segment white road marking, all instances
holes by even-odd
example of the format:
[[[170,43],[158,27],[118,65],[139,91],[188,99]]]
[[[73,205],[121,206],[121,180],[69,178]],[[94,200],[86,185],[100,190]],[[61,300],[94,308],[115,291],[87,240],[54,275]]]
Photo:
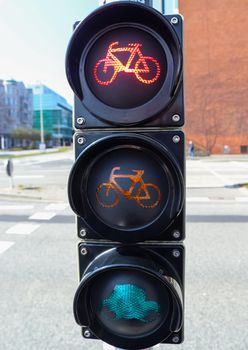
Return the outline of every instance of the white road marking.
[[[221,175],[219,174],[215,171],[211,169],[205,165],[204,164],[204,168],[210,173],[220,180],[223,185],[225,185],[231,181],[229,181],[227,180],[226,176]]]
[[[50,162],[62,160],[74,160],[74,156],[72,155],[65,154],[65,155],[60,154],[60,156],[52,156],[51,154],[49,158],[41,159],[41,157],[34,159],[29,159],[25,161],[26,166],[27,165],[30,164],[34,165],[39,164]]]
[[[211,202],[209,201],[214,202],[218,201],[225,202],[231,202],[235,201],[240,202],[248,202],[248,197],[243,197],[225,198],[218,198],[200,197],[186,197],[186,202]]]
[[[187,197],[186,200],[188,202],[207,202],[211,200],[207,197]]]
[[[62,169],[42,169],[42,173],[64,173],[65,175],[66,170]],[[38,170],[37,168],[39,167],[37,166],[36,165],[36,169],[32,169],[33,172],[40,172],[41,167],[40,166]],[[68,172],[69,174],[69,170],[68,168]]]
[[[56,216],[56,213],[52,212],[37,212],[35,213],[29,217],[29,220],[49,220],[55,216]]]
[[[248,197],[236,197],[236,199],[235,197],[236,201],[241,202],[248,202]]]
[[[14,178],[17,179],[23,179],[21,178],[28,179],[43,178],[44,178],[44,175],[15,175]]]
[[[233,180],[234,177],[234,179],[237,178],[247,179],[248,182],[248,174],[246,173],[247,174],[242,174],[238,173],[240,174],[229,174],[229,178],[230,176]]]
[[[5,241],[0,241],[0,254],[2,253],[11,247],[14,243],[15,242]]]
[[[34,206],[32,205],[1,205],[0,208],[0,210],[9,210],[7,211],[16,210],[29,210],[34,208]]]
[[[6,231],[6,234],[23,234],[25,235],[30,234],[36,230],[36,229],[40,227],[40,225],[28,223],[21,223],[13,226]]]
[[[68,204],[66,203],[54,203],[47,205],[45,208],[45,210],[55,210],[59,211],[64,210],[68,207]]]

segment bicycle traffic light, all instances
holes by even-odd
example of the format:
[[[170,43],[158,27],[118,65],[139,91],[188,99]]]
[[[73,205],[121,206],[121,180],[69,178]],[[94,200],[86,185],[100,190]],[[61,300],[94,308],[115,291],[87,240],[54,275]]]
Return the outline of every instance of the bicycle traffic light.
[[[166,245],[150,244],[133,246],[97,244],[81,242],[79,246],[80,266],[80,284],[77,290],[74,301],[74,313],[77,323],[83,327],[83,334],[85,338],[99,338],[105,342],[122,349],[146,349],[160,342],[167,343],[181,343],[183,339],[183,292],[184,270],[184,245]]]
[[[178,128],[184,124],[182,33],[182,19],[179,15],[164,16],[150,7],[132,2],[117,2],[100,7],[76,26],[68,47],[66,59],[67,78],[75,94],[74,113],[74,124],[75,161],[68,180],[68,194],[71,207],[77,216],[77,234],[81,240],[78,246],[80,282],[74,301],[74,317],[81,327],[85,338],[98,338],[114,346],[126,349],[140,349],[152,346],[160,342],[169,343],[181,343],[183,339],[184,252],[182,241],[185,237],[184,133]]]
[[[179,241],[183,239],[185,234],[184,193],[184,136],[182,131],[149,131],[143,130],[142,134],[137,132],[88,132],[83,134],[79,133],[75,135],[75,145],[76,161],[71,171],[68,184],[69,200],[72,208],[77,215],[78,236],[87,231],[87,239],[101,239],[129,243],[141,242],[146,240],[153,241]]]
[[[150,7],[128,2],[119,2],[101,7],[95,11],[77,26],[68,47],[66,61],[66,69],[68,80],[75,94],[75,117],[74,124],[77,129],[86,128],[95,128],[130,127],[144,125],[148,127],[165,126],[182,126],[184,122],[184,113],[182,71],[182,19],[179,15],[171,16],[164,16]]]

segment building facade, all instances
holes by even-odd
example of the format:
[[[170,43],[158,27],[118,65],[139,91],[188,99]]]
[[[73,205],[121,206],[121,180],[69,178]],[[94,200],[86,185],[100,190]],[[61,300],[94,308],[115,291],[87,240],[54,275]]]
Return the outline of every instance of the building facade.
[[[36,84],[38,85],[32,85],[31,87],[33,91],[34,115],[33,124],[33,128],[39,130],[41,129],[41,117],[43,120],[43,124],[45,139],[46,143],[49,144],[58,146],[63,145],[67,145],[71,144],[72,140],[73,131],[72,124],[72,108],[67,102],[64,98],[51,89],[44,85]]]
[[[26,128],[31,129],[33,124],[33,97],[32,90],[25,87],[24,83],[19,81],[11,80],[0,80],[0,148],[3,149],[13,146],[13,142],[11,134],[14,129],[22,128]]]
[[[248,24],[247,17],[248,1],[228,0],[211,1],[201,0],[179,0],[179,9],[185,20],[185,80],[186,102],[186,129],[188,141],[192,140],[196,147],[204,149],[209,153],[248,153],[248,64],[248,42],[247,38]]]

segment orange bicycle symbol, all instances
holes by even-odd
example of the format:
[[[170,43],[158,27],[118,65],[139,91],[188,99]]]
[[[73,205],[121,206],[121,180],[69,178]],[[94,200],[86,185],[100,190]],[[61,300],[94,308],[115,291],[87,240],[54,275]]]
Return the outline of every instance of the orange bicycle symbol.
[[[94,68],[94,76],[96,81],[101,85],[108,85],[112,83],[120,72],[130,73],[134,73],[137,79],[141,82],[145,84],[152,84],[159,78],[160,74],[160,66],[156,59],[150,56],[143,56],[141,50],[142,44],[138,43],[130,43],[125,47],[118,47],[119,43],[118,41],[111,43],[108,48],[106,58],[99,60],[96,64]],[[130,56],[125,64],[116,57],[115,53],[122,53],[125,52],[129,52]],[[138,59],[134,65],[134,58],[138,56]],[[135,68],[130,68],[132,64]]]
[[[97,200],[102,207],[107,208],[112,208],[118,205],[119,199],[119,191],[127,200],[134,200],[139,205],[143,208],[153,208],[157,206],[160,202],[161,195],[159,187],[151,183],[144,183],[142,177],[144,173],[144,170],[131,170],[135,173],[134,175],[130,174],[127,175],[123,174],[116,174],[115,172],[121,168],[119,167],[114,167],[110,174],[109,181],[105,183],[100,184],[96,190],[96,196]],[[131,181],[131,185],[128,190],[124,190],[116,181],[116,179],[128,179]],[[135,195],[133,192],[137,184],[139,185]]]

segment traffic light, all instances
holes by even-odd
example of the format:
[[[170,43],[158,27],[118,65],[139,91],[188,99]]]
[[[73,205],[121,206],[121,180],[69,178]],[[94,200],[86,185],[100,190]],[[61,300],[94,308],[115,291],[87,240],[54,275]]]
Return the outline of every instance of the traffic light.
[[[78,246],[80,282],[74,301],[74,316],[82,331],[85,338],[98,338],[114,346],[126,349],[143,349],[159,343],[181,343],[183,339],[184,289],[184,248],[182,241],[185,237],[185,224],[184,135],[180,128],[184,124],[182,22],[181,15],[164,16],[152,8],[141,4],[130,2],[117,2],[100,7],[76,26],[68,47],[66,59],[67,78],[75,94],[74,113],[74,127],[75,161],[68,180],[68,194],[71,207],[77,216],[77,234],[81,241]]]
[[[139,4],[127,2],[116,2],[99,8],[91,14],[76,27],[67,50],[66,69],[68,80],[75,94],[75,117],[74,126],[78,129],[125,127],[161,127],[165,126],[178,127],[183,125],[184,119],[183,87],[182,80],[182,19],[180,15],[170,16],[164,16],[150,7]]]

